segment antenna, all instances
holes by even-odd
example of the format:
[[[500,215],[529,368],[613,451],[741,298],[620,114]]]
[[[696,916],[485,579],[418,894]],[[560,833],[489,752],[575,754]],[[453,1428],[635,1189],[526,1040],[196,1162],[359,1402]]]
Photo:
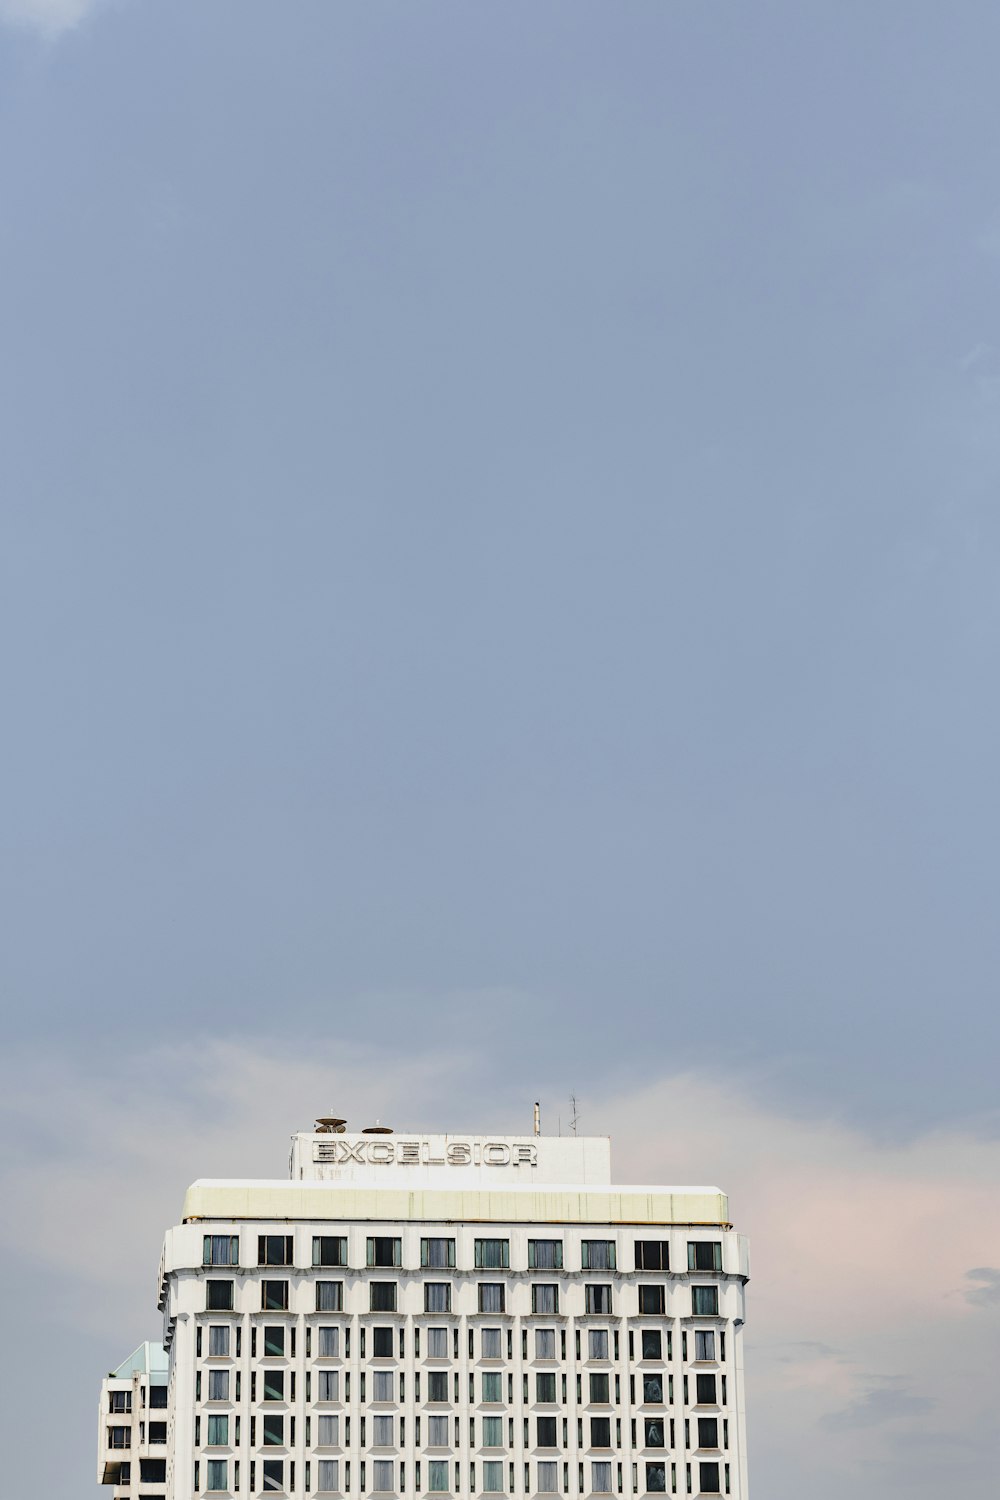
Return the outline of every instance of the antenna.
[[[577,1135],[577,1128],[580,1117],[577,1110],[577,1100],[575,1094],[571,1094],[572,1115],[570,1121],[570,1127],[574,1135]]]
[[[533,1121],[533,1134],[537,1137],[541,1135],[540,1124],[540,1104],[537,1100],[534,1104]]]

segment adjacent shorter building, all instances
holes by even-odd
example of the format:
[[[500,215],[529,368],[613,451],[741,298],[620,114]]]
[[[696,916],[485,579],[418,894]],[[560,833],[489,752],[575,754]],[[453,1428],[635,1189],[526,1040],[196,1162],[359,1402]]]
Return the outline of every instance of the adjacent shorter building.
[[[727,1198],[716,1188],[613,1185],[607,1138],[397,1135],[381,1127],[349,1134],[341,1121],[326,1117],[293,1140],[288,1181],[198,1181],[187,1192],[181,1223],[166,1233],[159,1278],[166,1370],[158,1345],[145,1345],[103,1384],[99,1478],[129,1500],[193,1500],[194,1496],[398,1497],[726,1495],[747,1500],[742,1350],[748,1249],[729,1221]]]

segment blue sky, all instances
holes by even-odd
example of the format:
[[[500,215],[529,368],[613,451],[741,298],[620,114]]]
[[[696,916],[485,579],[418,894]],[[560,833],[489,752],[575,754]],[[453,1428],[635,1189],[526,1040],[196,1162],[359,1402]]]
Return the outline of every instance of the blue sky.
[[[126,1078],[220,1132],[236,1106],[161,1061],[192,1041],[281,1061],[287,1101],[303,1044],[331,1061],[377,1042],[391,1062],[461,1056],[443,1096],[512,1120],[540,1092],[557,1118],[575,1089],[598,1130],[680,1078],[734,1090],[766,1138],[823,1131],[825,1171],[914,1176],[935,1192],[942,1139],[993,1172],[997,1036],[998,481],[1000,477],[1000,194],[995,165],[1000,14],[986,2],[637,4],[263,4],[256,0],[0,0],[0,626],[5,706],[2,985],[12,1068],[55,1108],[63,1091],[91,1110]],[[903,1431],[933,1396],[905,1354],[801,1420],[843,1452],[837,1412],[864,1409],[866,1434]],[[80,1330],[81,1446],[44,1455],[49,1492],[89,1493],[92,1384],[108,1362],[98,1322]],[[987,1316],[996,1295],[969,1304],[962,1275],[992,1262],[972,1243],[941,1286],[963,1318]],[[754,1457],[760,1492],[784,1500],[781,1426]],[[844,1479],[858,1496],[893,1493],[890,1449]],[[898,1489],[916,1500],[943,1476],[925,1460]],[[262,1090],[270,1140],[295,1127]],[[176,1210],[174,1189],[147,1209],[157,1233]],[[71,1154],[74,1181],[103,1170],[96,1155]],[[176,1160],[177,1181],[205,1171],[194,1147]],[[740,1155],[718,1157],[739,1208]],[[823,1500],[805,1448],[797,1480]],[[696,1133],[690,1159],[671,1170],[702,1180]],[[382,1114],[378,1064],[361,1071]]]

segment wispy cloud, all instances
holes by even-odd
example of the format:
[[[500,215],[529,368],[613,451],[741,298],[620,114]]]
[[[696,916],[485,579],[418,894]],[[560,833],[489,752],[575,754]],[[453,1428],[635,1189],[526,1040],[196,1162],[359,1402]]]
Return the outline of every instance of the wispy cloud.
[[[968,1302],[979,1307],[1000,1307],[1000,1270],[990,1267],[973,1268],[966,1272],[967,1279],[981,1284],[965,1290],[964,1295]]]
[[[827,1414],[823,1419],[823,1426],[832,1431],[878,1426],[884,1423],[919,1417],[928,1412],[935,1404],[932,1398],[911,1393],[903,1386],[898,1377],[884,1377],[876,1383],[872,1383],[844,1408]]]
[[[0,0],[0,22],[34,30],[53,37],[70,30],[102,6],[105,0]]]

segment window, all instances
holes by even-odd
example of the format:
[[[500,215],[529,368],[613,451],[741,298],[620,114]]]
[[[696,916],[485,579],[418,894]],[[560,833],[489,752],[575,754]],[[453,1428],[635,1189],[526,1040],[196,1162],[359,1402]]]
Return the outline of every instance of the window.
[[[597,1328],[588,1330],[588,1355],[591,1360],[607,1360],[609,1356],[608,1330],[603,1328]]]
[[[395,1385],[393,1371],[377,1369],[372,1372],[372,1400],[376,1402],[394,1402]]]
[[[207,1446],[228,1446],[229,1436],[229,1419],[228,1415],[209,1414],[207,1420]]]
[[[372,1462],[373,1478],[373,1490],[378,1493],[384,1493],[391,1492],[394,1488],[394,1462],[384,1460],[376,1460]]]
[[[448,1461],[432,1460],[428,1464],[428,1490],[433,1493],[444,1493],[449,1491],[449,1465]]]
[[[582,1266],[583,1270],[613,1270],[616,1266],[616,1246],[614,1241],[597,1240],[595,1241],[583,1241],[581,1246]]]
[[[662,1335],[659,1329],[649,1330],[643,1329],[641,1335],[642,1360],[662,1360]]]
[[[537,1463],[537,1488],[540,1493],[553,1494],[557,1492],[558,1484],[558,1463],[549,1461]]]
[[[697,1271],[722,1272],[722,1243],[715,1241],[699,1241],[697,1242],[688,1242],[688,1271]]]
[[[397,1282],[371,1282],[370,1287],[370,1310],[375,1311],[395,1311],[397,1303]]]
[[[719,1292],[717,1287],[711,1286],[693,1286],[692,1291],[692,1311],[695,1316],[719,1316]]]
[[[262,1465],[263,1475],[263,1491],[284,1491],[283,1475],[284,1465],[282,1460],[265,1460]]]
[[[203,1239],[203,1264],[207,1266],[234,1266],[239,1264],[239,1237],[228,1235],[205,1235]]]
[[[482,1420],[482,1443],[483,1447],[501,1448],[503,1444],[503,1436],[502,1431],[503,1419],[499,1416],[484,1416]]]
[[[557,1434],[557,1418],[553,1416],[541,1416],[536,1419],[536,1438],[537,1446],[545,1448],[554,1448],[558,1447]]]
[[[368,1237],[367,1242],[367,1266],[372,1267],[396,1267],[401,1265],[401,1239],[389,1237]]]
[[[339,1447],[339,1415],[320,1414],[317,1419],[317,1438],[318,1446],[325,1447]]]
[[[339,1401],[339,1386],[340,1374],[339,1370],[332,1370],[322,1369],[317,1372],[317,1400],[322,1401]]]
[[[535,1358],[548,1360],[556,1358],[555,1330],[550,1328],[540,1328],[535,1330]]]
[[[166,1385],[151,1385],[149,1388],[149,1403],[150,1409],[166,1409],[168,1404],[168,1390]]]
[[[645,1447],[650,1448],[661,1448],[665,1446],[664,1433],[664,1425],[661,1419],[646,1419],[644,1424],[645,1432]]]
[[[375,1415],[372,1419],[372,1446],[377,1447],[394,1447],[394,1418],[390,1415]]]
[[[636,1240],[635,1245],[635,1270],[669,1271],[669,1241]]]
[[[131,1428],[123,1425],[114,1425],[108,1427],[108,1447],[113,1449],[131,1448]]]
[[[589,1376],[589,1399],[592,1404],[610,1404],[610,1383],[608,1374],[592,1372]]]
[[[154,1483],[161,1484],[166,1482],[166,1459],[142,1458],[140,1462],[140,1483]]]
[[[495,1460],[485,1460],[482,1465],[483,1475],[483,1491],[487,1493],[503,1493],[503,1463]]]
[[[718,1418],[699,1418],[697,1423],[698,1429],[698,1448],[714,1449],[719,1447],[718,1434]]]
[[[451,1313],[451,1283],[427,1282],[424,1288],[424,1311],[430,1313]]]
[[[475,1267],[492,1269],[509,1267],[509,1240],[503,1239],[475,1239]]]
[[[556,1377],[555,1372],[536,1372],[535,1381],[535,1398],[537,1403],[556,1403]]]
[[[280,1235],[259,1235],[258,1240],[258,1266],[289,1266],[293,1264],[293,1237]]]
[[[230,1349],[230,1329],[228,1325],[210,1325],[208,1332],[208,1357],[228,1357]]]
[[[208,1374],[208,1401],[229,1401],[230,1373],[228,1369],[209,1369]]]
[[[206,1487],[208,1491],[224,1491],[228,1489],[228,1460],[209,1459],[206,1464],[207,1474],[207,1482]]]
[[[263,1280],[261,1284],[262,1288],[262,1298],[261,1305],[263,1310],[288,1310],[288,1281]]]
[[[283,1370],[270,1367],[264,1369],[262,1373],[263,1391],[263,1401],[280,1402],[284,1400],[285,1388],[285,1375]]]
[[[663,1377],[659,1373],[650,1375],[643,1375],[643,1403],[656,1405],[663,1404]]]
[[[426,1268],[443,1269],[450,1269],[456,1266],[455,1252],[455,1240],[446,1238],[421,1238],[421,1266]]]
[[[591,1417],[590,1422],[590,1437],[591,1447],[600,1448],[611,1448],[611,1421],[609,1417]]]
[[[114,1414],[127,1414],[131,1412],[131,1391],[125,1390],[115,1390],[109,1392],[109,1411]]]
[[[563,1265],[563,1244],[561,1240],[528,1240],[528,1264],[530,1269],[561,1269]]]
[[[591,1462],[591,1489],[594,1494],[611,1494],[611,1482],[612,1466],[609,1461]]]
[[[449,1447],[449,1417],[440,1415],[430,1415],[428,1419],[428,1447]]]
[[[586,1312],[592,1314],[610,1314],[612,1309],[610,1284],[587,1284],[585,1288],[585,1298]]]
[[[502,1353],[501,1328],[483,1328],[481,1335],[482,1359],[502,1359]]]
[[[478,1288],[479,1302],[479,1311],[487,1313],[503,1313],[505,1309],[505,1289],[502,1283],[480,1283]]]
[[[336,1236],[314,1236],[312,1242],[312,1263],[314,1267],[343,1267],[347,1265],[347,1238]]]
[[[664,1315],[666,1290],[664,1285],[653,1284],[651,1285],[640,1285],[638,1290],[639,1300],[639,1313],[647,1315]]]
[[[283,1325],[265,1325],[263,1329],[263,1356],[268,1357],[283,1357],[285,1353],[285,1329]]]
[[[720,1492],[719,1478],[720,1474],[720,1465],[713,1462],[708,1463],[702,1462],[699,1466],[699,1489],[702,1494],[715,1494]]]
[[[394,1354],[394,1329],[390,1327],[374,1327],[372,1331],[372,1358],[392,1358]]]
[[[500,1371],[487,1371],[482,1373],[481,1379],[482,1383],[482,1402],[487,1403],[502,1403],[502,1376]]]
[[[211,1310],[233,1310],[234,1302],[234,1284],[232,1280],[217,1280],[209,1279],[206,1283],[206,1309]]]
[[[666,1493],[666,1466],[662,1463],[647,1463],[645,1467],[646,1475],[646,1493]]]
[[[318,1479],[317,1488],[320,1493],[330,1493],[339,1491],[339,1460],[320,1460],[317,1465]]]
[[[318,1281],[316,1285],[316,1310],[322,1312],[335,1312],[343,1310],[343,1282],[337,1281]]]
[[[444,1327],[429,1327],[427,1331],[427,1357],[435,1359],[448,1359],[448,1329]]]
[[[427,1402],[447,1402],[449,1398],[448,1387],[448,1373],[444,1371],[428,1371],[427,1376]]]
[[[696,1400],[698,1405],[714,1405],[717,1401],[717,1393],[716,1378],[714,1374],[706,1373],[698,1373],[696,1377]]]
[[[317,1358],[339,1358],[339,1328],[335,1326],[320,1326],[317,1330]]]
[[[268,1446],[284,1446],[284,1417],[280,1414],[265,1414],[263,1418],[263,1445]]]
[[[558,1313],[558,1288],[556,1284],[534,1283],[532,1287],[532,1313],[544,1315],[554,1315]]]

